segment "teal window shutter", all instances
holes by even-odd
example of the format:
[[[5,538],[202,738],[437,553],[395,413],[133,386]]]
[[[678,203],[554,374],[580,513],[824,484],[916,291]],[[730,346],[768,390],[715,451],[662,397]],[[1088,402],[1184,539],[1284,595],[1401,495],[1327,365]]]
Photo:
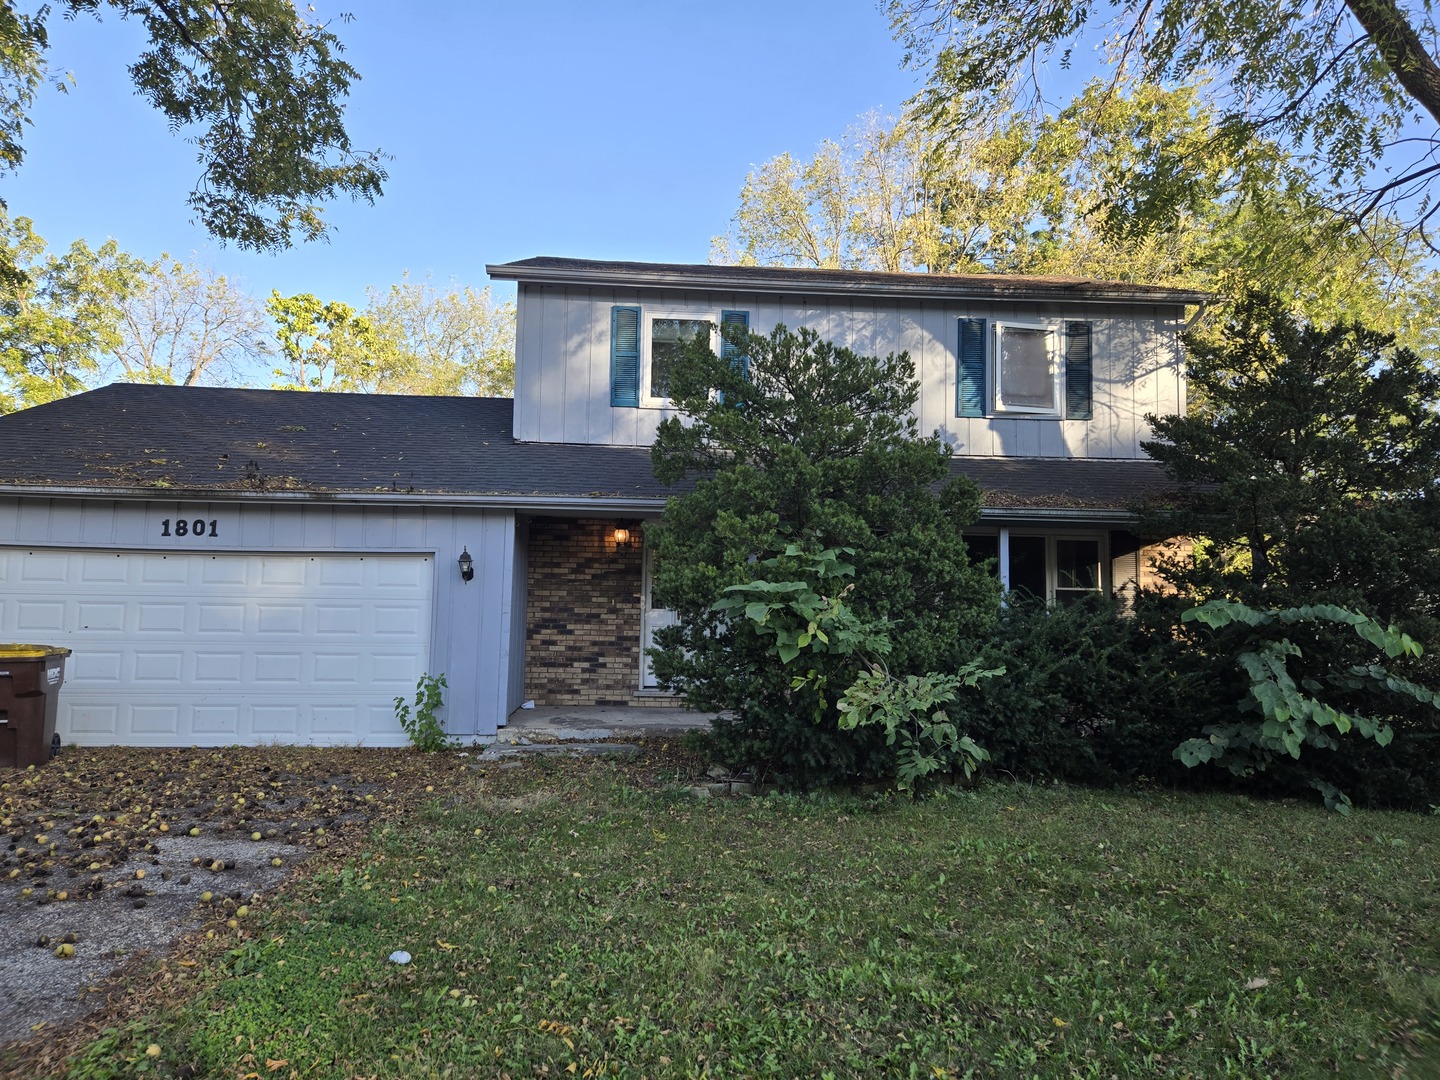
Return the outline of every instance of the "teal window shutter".
[[[985,413],[986,389],[986,319],[969,317],[959,319],[956,416],[961,417],[983,417]]]
[[[720,358],[738,368],[744,374],[748,374],[748,356],[741,355],[739,348],[724,338],[726,328],[733,326],[748,331],[749,317],[748,311],[723,310],[720,315],[720,325],[722,340]]]
[[[611,349],[611,407],[639,407],[640,374],[640,311],[639,307],[615,306],[612,310]]]
[[[1092,328],[1089,322],[1068,322],[1066,326],[1065,359],[1066,419],[1091,420],[1093,411],[1092,340]]]

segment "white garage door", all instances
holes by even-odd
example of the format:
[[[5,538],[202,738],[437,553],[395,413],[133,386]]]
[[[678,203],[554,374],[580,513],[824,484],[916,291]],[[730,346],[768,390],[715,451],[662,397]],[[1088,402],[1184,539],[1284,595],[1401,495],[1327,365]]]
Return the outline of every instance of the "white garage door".
[[[86,745],[188,746],[270,742],[332,744],[402,745],[406,740],[394,716],[393,697],[410,694],[427,664],[431,619],[432,559],[421,556],[174,555],[0,548],[0,640],[62,645],[73,649],[60,698],[58,729],[64,742]]]

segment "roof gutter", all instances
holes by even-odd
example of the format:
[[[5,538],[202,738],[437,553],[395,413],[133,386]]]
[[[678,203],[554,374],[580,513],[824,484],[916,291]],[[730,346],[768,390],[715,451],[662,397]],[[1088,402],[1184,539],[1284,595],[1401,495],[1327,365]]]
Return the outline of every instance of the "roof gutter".
[[[1021,287],[959,285],[917,273],[915,283],[858,281],[819,277],[813,280],[762,279],[746,274],[714,273],[702,277],[681,273],[641,273],[570,268],[513,268],[506,264],[486,265],[486,273],[495,280],[513,280],[521,283],[595,285],[733,291],[770,294],[821,294],[1000,300],[1064,300],[1071,304],[1108,304],[1190,305],[1203,303],[1210,298],[1208,293],[1180,290],[1162,293],[1125,289],[1079,291],[1069,286]]]
[[[537,512],[592,510],[619,513],[641,513],[658,511],[664,507],[665,497],[454,494],[427,494],[380,492],[330,492],[305,489],[278,491],[250,491],[168,488],[93,488],[57,485],[0,485],[0,496],[163,502],[260,503],[288,504],[305,502],[332,505],[416,505],[458,508],[522,510]]]
[[[588,511],[615,514],[646,514],[662,512],[668,497],[473,494],[427,494],[380,492],[320,492],[309,490],[259,491],[129,488],[104,489],[58,485],[0,485],[0,496],[75,499],[109,499],[119,501],[297,504],[420,506],[580,514]],[[1122,509],[985,507],[979,516],[983,522],[1027,522],[1057,524],[1132,524],[1137,516]]]
[[[1020,523],[1124,526],[1135,524],[1138,518],[1133,512],[1112,508],[1085,509],[1081,508],[1002,508],[986,507],[981,509],[980,520],[986,523]]]

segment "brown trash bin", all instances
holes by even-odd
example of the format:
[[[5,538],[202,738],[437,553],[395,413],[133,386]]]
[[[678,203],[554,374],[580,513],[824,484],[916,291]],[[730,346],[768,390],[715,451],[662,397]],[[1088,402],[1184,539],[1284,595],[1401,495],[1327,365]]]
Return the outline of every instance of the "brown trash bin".
[[[72,654],[69,648],[38,645],[0,644],[0,766],[23,768],[48,762],[53,755],[59,691],[63,682],[65,658]]]

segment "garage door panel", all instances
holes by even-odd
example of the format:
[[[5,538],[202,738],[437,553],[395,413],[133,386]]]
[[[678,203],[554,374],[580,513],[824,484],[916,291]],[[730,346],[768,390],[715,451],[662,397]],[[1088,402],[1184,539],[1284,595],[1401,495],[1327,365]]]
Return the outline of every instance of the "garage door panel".
[[[360,725],[361,710],[352,704],[332,702],[311,706],[310,724],[313,731],[318,735],[330,735],[338,741],[345,736],[357,737],[369,733],[369,724],[363,730]]]
[[[256,605],[258,631],[265,635],[290,634],[298,635],[304,632],[304,608],[297,604],[288,604],[260,603]]]
[[[0,594],[0,640],[32,639],[72,648],[60,701],[61,738],[86,744],[215,745],[261,741],[404,744],[404,736],[393,715],[393,697],[408,693],[428,665],[433,559],[424,556],[336,557],[202,554],[168,556],[0,549],[0,580],[11,583]],[[38,581],[24,581],[31,559],[39,557]]]
[[[18,637],[37,634],[54,634],[62,632],[64,624],[64,603],[52,603],[19,601],[14,604],[16,615],[15,625]]]
[[[318,560],[317,567],[319,583],[322,587],[339,587],[348,586],[356,589],[364,586],[366,567],[362,561],[346,561],[331,559]]]
[[[191,560],[180,556],[174,558],[139,556],[137,583],[143,585],[174,586],[182,587],[189,584]]]
[[[81,629],[98,633],[108,631],[124,633],[126,605],[122,602],[81,602],[76,605],[76,625]]]
[[[420,630],[422,617],[428,617],[428,612],[424,612],[416,605],[376,604],[373,608],[375,634],[380,637],[412,637]]]
[[[138,684],[152,684],[163,683],[179,687],[183,682],[184,654],[178,650],[141,650],[134,653],[133,681]]]
[[[243,683],[244,653],[238,652],[197,652],[193,654],[194,662],[193,678],[196,683],[214,687],[237,687]]]
[[[23,584],[66,584],[69,567],[63,555],[42,554],[32,561],[28,561],[20,567],[19,582]]]
[[[260,684],[298,686],[301,681],[301,656],[296,653],[263,653],[254,655],[255,668],[254,681]]]
[[[197,735],[206,736],[222,735],[230,737],[231,742],[240,735],[240,708],[236,705],[197,705],[192,707],[192,729]]]
[[[199,578],[201,585],[229,585],[244,586],[248,584],[248,565],[246,560],[213,557],[200,564]]]
[[[305,580],[308,567],[306,563],[295,560],[285,562],[268,561],[261,565],[257,583],[262,588],[280,587],[297,589],[305,585]]]
[[[142,635],[153,634],[181,634],[185,633],[186,605],[182,603],[168,603],[139,601],[136,606],[135,632]]]
[[[112,651],[96,648],[88,648],[68,658],[65,670],[65,687],[82,687],[93,684],[112,685],[119,681],[123,676],[125,654],[120,651]]]
[[[312,681],[318,684],[358,685],[361,680],[361,668],[359,657],[353,653],[343,654],[319,654],[314,657]]]
[[[136,735],[143,736],[163,736],[172,739],[179,736],[181,708],[177,705],[132,705],[128,709],[128,729]]]
[[[120,730],[118,705],[83,704],[68,706],[69,727],[72,738],[92,744],[107,744],[117,742]],[[69,687],[69,679],[67,674],[65,686]]]
[[[79,564],[78,583],[87,585],[108,584],[126,584],[129,579],[127,564],[122,558],[112,555],[83,557]]]
[[[252,708],[252,727],[254,735],[259,739],[276,739],[282,741],[297,741],[301,730],[300,711],[296,706],[268,705],[259,705]]]

